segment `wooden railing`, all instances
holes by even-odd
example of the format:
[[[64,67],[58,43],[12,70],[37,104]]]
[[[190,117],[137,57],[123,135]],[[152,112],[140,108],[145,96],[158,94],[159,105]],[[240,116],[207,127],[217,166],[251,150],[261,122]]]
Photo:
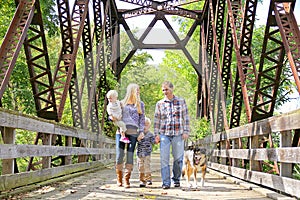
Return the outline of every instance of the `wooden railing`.
[[[0,141],[0,160],[2,163],[2,172],[0,178],[0,193],[11,189],[28,185],[63,176],[70,174],[79,173],[89,170],[94,170],[115,160],[115,141],[105,136],[96,134],[88,131],[67,126],[41,119],[6,110],[0,109],[0,123],[2,135],[2,142]],[[16,144],[16,138],[23,132],[19,130],[24,130],[37,133],[44,139],[35,146],[32,140],[25,144]],[[27,161],[31,158],[40,161],[40,166],[33,171],[29,169],[16,173],[16,166],[17,158],[26,158]],[[62,137],[63,144],[54,146],[52,141],[58,137]],[[53,158],[60,157],[61,162],[57,166],[53,165]],[[80,141],[80,147],[75,147],[73,144],[74,140]]]
[[[300,181],[293,177],[293,166],[300,163],[300,153],[299,140],[297,147],[292,147],[292,139],[296,130],[300,129],[300,109],[292,112],[273,117],[228,130],[224,132],[212,135],[196,142],[196,145],[206,149],[206,153],[209,158],[209,167],[213,169],[250,182],[268,187],[276,190],[299,198],[300,196]],[[271,163],[274,167],[278,166],[278,169],[271,173],[263,172],[267,170],[262,169],[263,163]],[[272,144],[270,135],[277,136],[276,138],[279,139],[279,148]],[[268,141],[268,145],[262,145],[264,141]]]

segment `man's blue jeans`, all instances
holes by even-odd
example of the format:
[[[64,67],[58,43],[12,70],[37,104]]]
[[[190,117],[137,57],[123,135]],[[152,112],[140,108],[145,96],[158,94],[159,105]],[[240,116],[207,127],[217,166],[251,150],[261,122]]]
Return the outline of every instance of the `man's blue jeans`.
[[[161,167],[161,171],[163,186],[169,186],[171,185],[170,166],[170,150],[172,145],[173,166],[173,175],[172,179],[174,183],[180,183],[180,180],[183,162],[184,148],[184,140],[183,140],[181,135],[177,136],[170,136],[160,135],[160,153]]]

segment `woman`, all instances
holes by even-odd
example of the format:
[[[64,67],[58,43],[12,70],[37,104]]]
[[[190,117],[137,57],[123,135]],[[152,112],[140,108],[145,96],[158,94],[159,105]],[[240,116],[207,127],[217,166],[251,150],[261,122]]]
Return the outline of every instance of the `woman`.
[[[122,111],[122,120],[126,125],[127,129],[125,133],[129,139],[130,143],[126,145],[125,143],[121,142],[120,143],[121,135],[118,131],[116,137],[116,168],[117,182],[118,186],[122,186],[123,184],[122,180],[123,176],[123,166],[125,153],[125,147],[127,147],[126,153],[126,157],[124,177],[124,183],[125,181],[124,188],[130,188],[130,183],[129,181],[133,167],[133,161],[134,151],[136,146],[137,138],[140,134],[142,137],[145,123],[145,112],[144,103],[140,99],[140,93],[139,86],[132,83],[128,85],[127,90],[125,97],[122,101],[123,108]]]

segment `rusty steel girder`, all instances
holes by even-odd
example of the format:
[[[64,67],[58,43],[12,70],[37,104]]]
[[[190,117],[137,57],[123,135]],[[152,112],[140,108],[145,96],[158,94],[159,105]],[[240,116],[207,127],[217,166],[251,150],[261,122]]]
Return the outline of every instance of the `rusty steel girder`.
[[[293,12],[293,3],[291,2],[275,2],[274,5],[274,11],[276,20],[278,24],[280,33],[283,40],[283,42],[287,56],[294,78],[298,91],[299,95],[300,93],[300,33],[298,25]]]
[[[56,105],[52,79],[50,62],[47,47],[42,17],[39,0],[35,1],[35,13],[27,34],[27,36],[24,41],[24,45],[25,53],[29,71],[31,86],[32,84],[33,97],[34,97],[37,114],[37,116],[47,119],[52,120],[58,121]]]
[[[99,76],[98,83],[98,87],[94,88],[96,89],[95,100],[95,106],[97,114],[99,121],[99,117],[98,102],[105,102],[105,97],[106,91],[110,90],[109,89],[107,85],[106,78],[106,63],[104,53],[104,37],[105,29],[104,31],[105,24],[103,25],[105,21],[102,19],[102,15],[106,16],[107,10],[109,9],[105,8],[104,9],[104,13],[102,12],[102,8],[104,7],[101,0],[93,0],[94,22],[95,27],[94,28],[94,39],[96,46],[96,63],[95,63],[97,71]],[[101,128],[100,127],[99,128],[100,133],[102,128],[104,127],[104,117],[106,112],[106,108],[102,111]],[[104,90],[105,92],[102,91]]]
[[[279,39],[280,35],[278,24],[275,19],[273,14],[274,8],[274,1],[271,1],[267,22],[264,39],[262,52],[259,65],[258,76],[257,84],[254,99],[254,105],[252,111],[252,116],[251,121],[255,121],[267,118],[272,116],[275,108],[276,98],[280,82],[280,78],[282,71],[283,64],[285,55],[284,45],[281,39]]]
[[[83,47],[85,66],[85,72],[84,79],[86,76],[86,82],[88,94],[87,99],[88,99],[88,103],[87,110],[85,114],[84,127],[84,129],[88,129],[89,121],[91,122],[91,130],[96,133],[100,133],[98,115],[97,109],[96,94],[96,75],[97,67],[94,62],[93,43],[92,45],[93,40],[91,30],[89,13],[88,11],[85,21],[82,37]],[[83,96],[83,85],[80,92],[80,99],[82,102]],[[82,84],[82,86],[85,82],[83,79]]]
[[[63,44],[58,64],[56,67],[54,75],[54,87],[58,109],[58,116],[61,120],[67,96],[68,91],[70,90],[70,95],[72,103],[73,116],[73,120],[74,126],[78,127],[82,127],[83,124],[82,119],[82,112],[80,100],[79,95],[79,91],[75,63],[81,37],[83,32],[85,19],[86,19],[88,11],[88,0],[84,1],[75,0],[74,7],[72,13],[72,17],[69,16],[68,7],[68,1],[57,0],[57,4],[59,8],[59,13],[61,26],[62,40]]]
[[[27,35],[27,31],[34,15],[35,4],[35,0],[27,0],[25,1],[20,1],[14,16],[9,27],[2,44],[0,48],[0,100],[2,97],[7,85],[14,67],[18,56],[26,36]]]
[[[231,127],[235,127],[239,126],[239,121],[242,110],[242,103],[244,103],[246,107],[246,112],[249,123],[251,120],[251,115],[252,111],[251,108],[253,105],[254,96],[256,83],[257,83],[257,75],[251,48],[251,44],[254,26],[256,12],[257,2],[256,0],[247,0],[245,3],[245,7],[241,29],[240,35],[239,48],[235,51],[239,51],[240,59],[237,59],[238,65],[238,72],[235,79],[234,86],[234,90],[232,107],[231,118]],[[243,84],[247,90],[243,89]],[[247,98],[242,98],[246,95],[247,93]]]
[[[199,63],[196,63],[196,62],[191,55],[187,49],[186,46],[192,35],[200,24],[200,20],[195,20],[189,30],[185,38],[181,40],[169,22],[165,16],[167,14],[161,11],[156,11],[155,15],[150,23],[146,29],[142,34],[139,39],[136,39],[130,29],[125,19],[121,17],[119,19],[119,23],[123,25],[124,28],[134,47],[127,56],[124,60],[123,63],[118,63],[121,67],[117,74],[119,75],[132,56],[133,56],[137,49],[159,49],[163,48],[168,49],[178,49],[182,50],[185,55],[198,74],[201,74]],[[159,20],[161,20],[168,30],[172,36],[174,38],[175,42],[174,44],[146,44],[143,42],[154,26],[157,22]]]

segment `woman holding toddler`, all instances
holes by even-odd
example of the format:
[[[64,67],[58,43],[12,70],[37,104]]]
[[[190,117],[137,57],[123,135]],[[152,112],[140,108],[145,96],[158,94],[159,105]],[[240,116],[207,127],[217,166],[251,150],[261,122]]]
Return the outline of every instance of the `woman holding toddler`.
[[[126,130],[125,134],[128,138],[130,142],[127,144],[121,141],[121,133],[117,130],[116,139],[116,164],[117,186],[123,186],[123,175],[124,177],[124,188],[130,188],[130,179],[133,166],[134,151],[136,146],[138,136],[141,135],[142,137],[144,133],[145,119],[145,108],[144,104],[140,99],[140,90],[137,84],[132,83],[128,85],[125,97],[122,101],[122,120],[126,125]],[[127,146],[126,153],[126,157],[124,175],[123,173],[125,150]]]

